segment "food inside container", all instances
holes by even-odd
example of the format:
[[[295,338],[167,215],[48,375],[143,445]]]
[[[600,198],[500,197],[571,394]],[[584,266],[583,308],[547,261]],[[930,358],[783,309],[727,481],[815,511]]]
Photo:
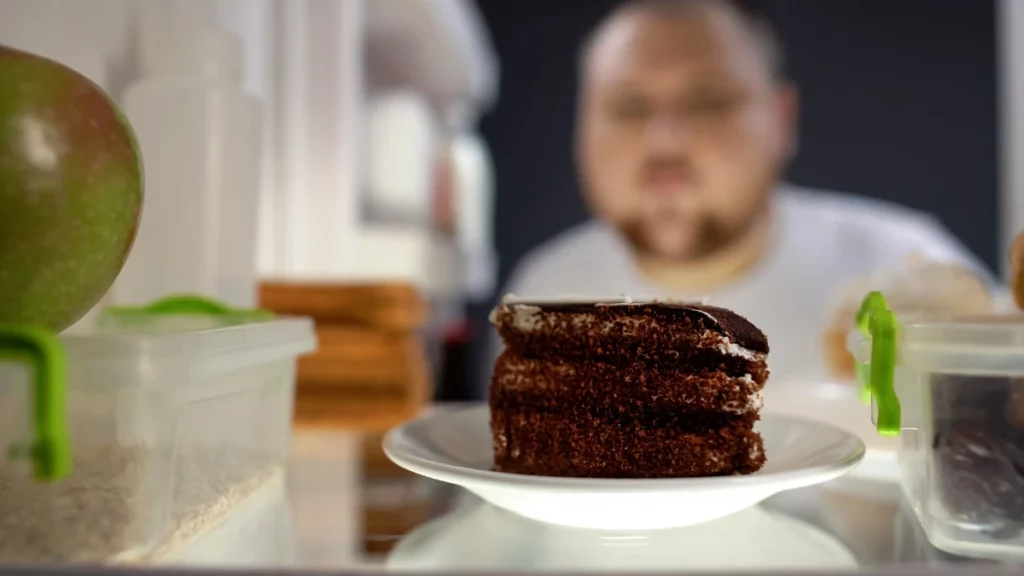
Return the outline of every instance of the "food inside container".
[[[90,334],[59,338],[66,374],[62,385],[48,391],[63,400],[63,428],[69,439],[70,469],[63,478],[47,478],[30,468],[32,457],[0,460],[0,563],[104,563],[153,562],[201,536],[262,487],[281,478],[289,447],[296,358],[316,347],[310,320],[299,318],[273,318],[260,313],[246,319],[235,311],[219,321],[211,310],[190,315],[206,319],[185,329],[179,313],[157,310],[153,313],[107,314]],[[8,354],[0,354],[0,448],[22,455],[38,454],[40,430],[32,405],[40,399],[32,384],[40,365],[27,365]]]
[[[854,327],[854,320],[865,294],[874,289],[885,294],[889,308],[902,318],[917,317],[943,317],[992,313],[997,304],[982,278],[974,271],[958,263],[937,261],[916,253],[868,277],[856,278],[835,295],[822,336],[822,341],[826,364],[835,376],[852,380],[855,374],[853,358],[846,348],[847,335]]]
[[[867,305],[861,332],[850,335],[850,350],[869,375],[875,422],[881,434],[899,436],[901,485],[932,546],[962,556],[1018,561],[1024,558],[1024,316],[969,316],[943,320],[902,320],[887,309],[884,298],[876,293]]]

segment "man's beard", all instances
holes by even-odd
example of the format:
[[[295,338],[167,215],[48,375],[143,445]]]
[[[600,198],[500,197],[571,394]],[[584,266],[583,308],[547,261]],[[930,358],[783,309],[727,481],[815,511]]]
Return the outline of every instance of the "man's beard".
[[[701,261],[713,256],[742,239],[754,228],[764,212],[764,206],[760,204],[737,223],[728,223],[712,216],[703,215],[695,222],[680,223],[681,226],[694,226],[698,227],[687,245],[676,250],[667,251],[659,247],[649,232],[653,227],[647,218],[636,217],[620,222],[617,226],[637,256],[671,262],[685,263]]]

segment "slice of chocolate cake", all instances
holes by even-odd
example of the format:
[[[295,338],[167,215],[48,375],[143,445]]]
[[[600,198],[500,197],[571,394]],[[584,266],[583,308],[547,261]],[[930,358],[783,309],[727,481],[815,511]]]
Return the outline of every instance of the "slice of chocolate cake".
[[[492,321],[506,345],[496,362],[490,389],[491,423],[496,471],[551,476],[623,478],[685,477],[745,474],[760,470],[765,460],[761,436],[753,430],[762,403],[761,392],[769,373],[766,360],[769,349],[766,336],[746,319],[726,309],[706,305],[666,302],[633,302],[627,299],[592,302],[528,301],[508,298],[492,313]]]

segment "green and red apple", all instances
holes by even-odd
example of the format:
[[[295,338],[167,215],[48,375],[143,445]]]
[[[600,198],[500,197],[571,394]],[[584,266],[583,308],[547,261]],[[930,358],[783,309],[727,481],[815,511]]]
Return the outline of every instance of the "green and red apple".
[[[112,101],[98,86],[80,74],[57,62],[0,45],[0,324],[34,325],[56,331],[63,330],[85,315],[104,295],[120,272],[135,239],[143,198],[143,176],[140,156],[133,131]]]

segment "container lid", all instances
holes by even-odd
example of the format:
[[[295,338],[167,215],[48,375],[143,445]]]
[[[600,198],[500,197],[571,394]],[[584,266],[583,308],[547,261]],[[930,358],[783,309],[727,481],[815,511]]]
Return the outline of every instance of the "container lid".
[[[1024,375],[1024,316],[1006,315],[923,319],[898,317],[896,321],[895,365],[925,372],[976,374],[1005,374]],[[848,347],[859,363],[870,363],[872,359],[873,339],[871,333],[859,329],[851,332],[848,338]]]
[[[11,362],[28,365],[33,375],[32,405],[26,407],[34,417],[34,439],[30,445],[5,446],[9,458],[32,460],[38,480],[59,480],[71,472],[71,444],[66,423],[65,390],[69,370],[82,371],[101,366],[104,374],[114,376],[111,380],[137,385],[140,365],[149,371],[162,363],[172,363],[176,369],[199,378],[297,356],[315,349],[316,343],[312,320],[307,318],[280,318],[265,310],[237,310],[197,296],[178,296],[159,301],[143,308],[115,308],[106,310],[93,334],[60,337],[37,327],[0,325],[0,362]],[[123,380],[115,376],[122,370],[128,377]]]
[[[61,338],[70,356],[92,362],[132,360],[144,354],[150,362],[187,360],[191,370],[206,374],[232,369],[239,360],[237,355],[254,356],[265,361],[281,357],[301,354],[316,349],[312,319],[297,317],[279,317],[264,309],[234,309],[201,296],[177,295],[160,300],[143,307],[113,307],[105,310],[98,321],[96,331],[87,335]]]
[[[234,309],[222,303],[202,296],[185,294],[167,297],[142,307],[109,307],[104,310],[99,320],[99,327],[105,331],[119,331],[176,332],[206,329],[271,320],[275,317],[273,312],[263,309]]]
[[[880,292],[872,292],[865,298],[857,316],[857,329],[848,337],[848,347],[858,363],[858,377],[870,392],[874,405],[878,432],[884,435],[898,435],[901,425],[901,408],[894,390],[896,366],[918,372],[992,376],[1024,376],[1024,316],[981,316],[936,318],[912,317],[896,318]]]

